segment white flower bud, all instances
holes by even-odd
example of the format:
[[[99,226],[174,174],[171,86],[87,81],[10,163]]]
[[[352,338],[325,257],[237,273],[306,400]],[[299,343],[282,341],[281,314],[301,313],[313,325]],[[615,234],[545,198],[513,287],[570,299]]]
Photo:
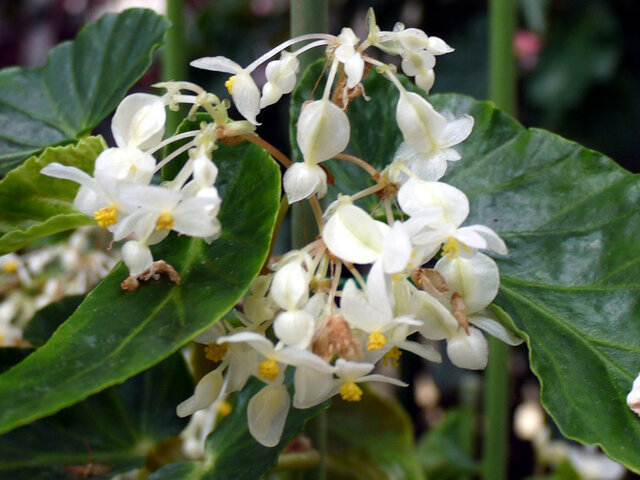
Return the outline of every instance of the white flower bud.
[[[279,340],[285,345],[297,347],[305,350],[311,342],[314,332],[315,323],[314,319],[310,314],[303,310],[280,312],[276,318],[274,324],[274,331]]]
[[[267,66],[265,72],[267,80],[263,88],[260,106],[262,108],[277,102],[283,94],[287,94],[291,92],[295,86],[296,76],[299,66],[299,62],[296,56],[287,52],[283,52],[281,59],[270,62]]]
[[[283,179],[283,186],[287,199],[290,204],[310,197],[315,194],[320,198],[324,197],[327,192],[327,179],[325,171],[319,166],[315,164],[306,162],[296,162],[289,167],[285,173]]]
[[[274,275],[270,292],[271,296],[278,306],[286,310],[296,310],[302,307],[306,303],[308,299],[310,275],[303,267],[301,261],[292,260],[279,269]]]
[[[326,99],[322,99],[311,103],[303,108],[297,123],[297,141],[306,163],[315,164],[331,158],[343,151],[348,145],[350,133],[350,126],[347,116],[337,105]]]
[[[138,276],[148,268],[149,268],[153,260],[152,253],[147,245],[135,240],[130,240],[123,245],[121,252],[124,262],[129,269],[130,275],[134,276]]]
[[[481,331],[473,327],[469,327],[469,334],[463,329],[459,329],[454,336],[448,339],[447,344],[447,353],[452,363],[460,368],[471,369],[484,369],[487,364],[489,352],[488,343]]]
[[[160,142],[164,133],[166,114],[164,104],[161,98],[154,95],[142,93],[137,93],[125,97],[117,108],[112,121],[112,131],[116,144],[120,147],[129,147],[147,149]]]

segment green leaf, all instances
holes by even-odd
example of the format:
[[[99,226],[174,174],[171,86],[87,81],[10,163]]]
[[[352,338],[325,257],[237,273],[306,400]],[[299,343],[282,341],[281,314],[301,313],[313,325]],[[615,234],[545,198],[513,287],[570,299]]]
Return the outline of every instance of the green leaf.
[[[293,436],[301,431],[308,420],[327,407],[328,402],[308,409],[301,410],[291,407],[288,414],[282,438],[279,444],[271,448],[260,445],[249,433],[247,421],[247,406],[252,397],[264,387],[264,383],[256,379],[251,379],[242,391],[236,394],[232,413],[223,419],[206,441],[206,459],[202,462],[185,462],[170,464],[150,476],[147,480],[199,480],[212,479],[219,480],[258,479],[262,474],[276,465],[280,453],[288,444]]]
[[[23,333],[23,338],[35,347],[40,347],[50,338],[55,331],[67,318],[71,316],[84,299],[85,295],[76,295],[64,298],[38,311],[25,327]]]
[[[608,455],[636,471],[640,471],[640,421],[627,407],[625,399],[640,366],[640,254],[636,243],[640,235],[640,182],[638,177],[620,168],[609,158],[545,131],[525,128],[489,103],[458,95],[433,95],[430,99],[438,111],[448,111],[455,115],[471,114],[476,122],[472,135],[458,147],[463,160],[451,163],[444,181],[462,189],[470,198],[471,212],[466,224],[484,224],[496,230],[507,242],[510,255],[497,259],[501,274],[501,290],[495,303],[510,315],[529,345],[532,369],[542,383],[542,403],[565,435],[582,442],[601,445]],[[389,162],[402,138],[395,122],[396,88],[372,71],[363,84],[371,100],[355,99],[348,111],[352,126],[350,151],[380,168]],[[367,175],[340,161],[329,166],[336,179],[335,189],[350,194],[371,184]],[[305,89],[309,92],[322,67],[316,64],[303,78],[303,83],[295,94],[292,110],[298,109]],[[378,199],[374,198],[365,205],[374,206]]]
[[[478,464],[465,452],[462,446],[467,440],[462,438],[461,424],[464,420],[464,412],[452,409],[447,411],[445,418],[438,424],[425,433],[419,442],[417,449],[417,455],[426,476],[430,480],[442,480],[455,479],[478,474],[480,469]]]
[[[154,249],[154,258],[165,260],[176,268],[182,277],[181,285],[172,284],[165,278],[144,283],[136,292],[122,291],[119,283],[129,275],[125,266],[120,265],[91,292],[77,310],[55,333],[48,342],[17,366],[0,376],[0,431],[6,431],[55,412],[113,384],[118,383],[162,360],[213,323],[236,304],[259,271],[267,255],[280,197],[280,173],[273,160],[262,149],[245,144],[234,147],[222,147],[214,153],[214,159],[220,169],[218,188],[223,201],[219,217],[222,227],[221,237],[208,246],[203,240],[172,235]]]
[[[82,138],[101,122],[118,104],[132,85],[141,77],[151,64],[153,50],[159,45],[169,24],[167,20],[150,10],[131,9],[119,14],[109,14],[88,25],[80,31],[76,40],[59,45],[49,52],[46,65],[38,68],[11,67],[0,71],[0,174],[5,173],[27,157],[50,145]]]
[[[86,476],[112,475],[142,466],[157,444],[177,435],[186,425],[186,420],[175,416],[175,406],[191,393],[193,386],[181,355],[176,354],[163,362],[115,387],[108,389],[54,415],[0,436],[0,477],[21,480],[49,478],[73,480],[82,477],[83,471]]]
[[[73,145],[47,148],[40,156],[30,158],[21,166],[10,172],[0,183],[0,255],[17,250],[39,238],[82,226],[95,224],[94,220],[74,208],[73,201],[79,185],[71,181],[58,179],[40,174],[40,170],[46,165],[53,162],[74,166],[92,174],[95,159],[107,147],[102,137],[88,137]]]
[[[335,398],[328,412],[328,468],[331,480],[390,480],[398,478],[409,480],[419,480],[424,478],[423,474],[414,452],[413,427],[410,419],[400,405],[395,401],[384,399],[367,389],[360,402],[347,402],[339,398]]]

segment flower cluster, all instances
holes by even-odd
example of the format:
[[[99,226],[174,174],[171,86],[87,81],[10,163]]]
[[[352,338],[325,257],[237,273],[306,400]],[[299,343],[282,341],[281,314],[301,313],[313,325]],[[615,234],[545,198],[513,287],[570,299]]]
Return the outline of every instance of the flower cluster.
[[[193,395],[176,408],[179,416],[188,416],[243,388],[251,375],[264,382],[264,387],[249,401],[247,414],[250,433],[264,446],[278,445],[290,407],[311,408],[338,394],[346,401],[359,401],[364,393],[359,384],[372,381],[406,385],[398,379],[373,373],[378,363],[396,365],[404,350],[430,361],[441,362],[441,355],[432,342],[445,340],[448,358],[460,368],[481,369],[487,365],[488,345],[481,329],[513,345],[522,341],[500,324],[488,308],[499,289],[498,265],[483,250],[507,255],[506,245],[494,231],[483,225],[462,226],[469,213],[469,202],[463,191],[440,181],[449,163],[462,157],[453,147],[468,138],[473,126],[473,117],[450,118],[438,112],[423,96],[409,91],[397,77],[393,68],[364,53],[371,46],[401,57],[404,73],[415,77],[418,86],[427,92],[434,82],[435,56],[453,51],[444,41],[398,24],[393,31],[381,31],[369,11],[367,39],[362,42],[346,27],[339,36],[307,35],[285,42],[244,69],[223,56],[195,60],[194,66],[234,74],[226,84],[240,113],[254,125],[260,109],[292,90],[298,64],[295,55],[316,45],[326,46],[328,73],[322,98],[305,104],[297,121],[297,142],[304,160],[289,166],[282,181],[289,201],[314,200],[320,237],[301,249],[288,252],[270,265],[270,273],[258,277],[235,314],[236,319],[219,322],[194,340],[205,345],[206,357],[217,364],[215,369],[201,378]],[[349,102],[365,89],[361,84],[367,63],[376,67],[399,91],[396,120],[404,141],[384,171],[378,171],[363,160],[343,153],[350,140],[350,126],[345,110]],[[375,185],[350,196],[341,196],[322,213],[316,199],[327,193],[327,175],[319,163],[335,157],[357,163],[372,175]],[[261,95],[250,74],[257,66],[288,46],[303,40],[314,42],[267,65],[267,81]],[[370,193],[379,195],[384,221],[353,203]],[[293,396],[289,393],[284,379],[287,369],[293,372]],[[342,281],[347,271],[352,278]]]
[[[92,227],[85,227],[74,232],[66,241],[28,251],[20,255],[13,253],[0,256],[0,346],[18,346],[23,344],[22,333],[24,327],[38,310],[66,296],[84,294],[97,284],[113,267],[117,261],[117,255],[113,252],[109,255],[103,252],[100,245],[105,239]]]
[[[81,185],[73,203],[77,209],[95,219],[99,226],[108,228],[115,241],[126,240],[122,248],[122,256],[131,276],[121,285],[126,289],[136,289],[138,276],[147,279],[157,273],[167,272],[174,281],[179,282],[179,275],[163,261],[154,262],[149,246],[162,241],[171,231],[212,241],[219,235],[221,226],[217,218],[221,201],[215,186],[218,170],[211,156],[218,139],[252,132],[254,127],[246,122],[230,122],[226,114],[227,105],[195,85],[185,82],[170,82],[156,85],[169,91],[162,97],[141,93],[129,95],[119,104],[112,121],[112,133],[117,146],[103,151],[96,160],[93,176],[77,168],[54,163],[48,165],[40,172],[50,176],[74,181]],[[181,103],[192,104],[192,109],[189,115],[193,118],[198,109],[202,108],[210,114],[212,121],[201,125],[201,129],[180,133],[163,141],[167,104],[174,110]],[[157,185],[151,181],[167,163],[187,151],[189,157],[173,180]],[[171,143],[191,139],[157,163],[152,154]],[[181,94],[182,90],[190,90],[194,95]]]

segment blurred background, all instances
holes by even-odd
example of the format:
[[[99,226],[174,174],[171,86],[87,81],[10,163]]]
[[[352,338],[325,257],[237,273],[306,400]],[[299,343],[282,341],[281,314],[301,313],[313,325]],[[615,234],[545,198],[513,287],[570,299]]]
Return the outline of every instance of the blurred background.
[[[519,71],[518,118],[525,126],[545,128],[612,157],[620,165],[636,173],[640,171],[640,31],[635,24],[640,15],[640,3],[636,0],[520,0],[518,29],[512,47]],[[397,20],[440,37],[456,49],[455,54],[439,57],[434,92],[456,92],[487,99],[487,3],[481,0],[331,0],[330,31],[336,35],[343,26],[349,26],[362,38],[366,37],[364,20],[367,9],[373,7],[381,29],[390,31]],[[413,386],[400,392],[400,399],[413,420],[424,467],[430,479],[471,478],[478,468],[474,458],[479,436],[469,436],[463,432],[479,431],[481,375],[457,369],[446,363],[426,369],[418,357],[406,356],[401,373]],[[568,443],[553,444],[552,439],[561,437],[538,406],[539,386],[528,367],[526,346],[513,350],[510,365],[514,427],[511,440],[510,478],[578,478],[598,480],[639,478],[608,462],[596,451],[581,449]],[[204,56],[224,55],[243,65],[289,37],[289,0],[185,0],[185,59],[190,60]],[[43,65],[48,51],[59,42],[73,38],[84,24],[108,12],[133,7],[152,8],[164,14],[166,0],[0,0],[0,67]],[[260,134],[284,151],[288,152],[288,117],[286,101],[262,111]],[[222,92],[226,76],[189,68],[187,78],[214,92]],[[161,51],[157,61],[134,89],[151,92],[150,85],[162,79]],[[259,86],[264,82],[264,71],[258,70],[253,74]],[[110,136],[108,118],[99,130],[106,137]],[[570,473],[561,473],[567,458],[572,459]],[[561,449],[565,454],[565,462],[556,459]],[[591,466],[581,471],[580,464]]]

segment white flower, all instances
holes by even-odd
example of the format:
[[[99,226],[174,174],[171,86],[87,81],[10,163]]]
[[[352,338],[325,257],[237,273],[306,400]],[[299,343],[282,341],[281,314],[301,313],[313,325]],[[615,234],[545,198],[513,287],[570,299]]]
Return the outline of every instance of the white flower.
[[[285,385],[267,385],[250,399],[247,409],[247,415],[248,427],[251,434],[259,443],[267,447],[275,447],[280,441],[290,406],[291,400],[289,394]]]
[[[117,108],[112,121],[112,132],[117,146],[124,148],[135,148],[143,150],[151,148],[160,142],[164,133],[166,115],[164,103],[161,98],[154,95],[142,93],[137,93],[127,96],[122,100]]]
[[[237,63],[225,57],[219,56],[214,57],[206,57],[195,60],[190,63],[191,66],[202,69],[233,74],[225,84],[239,113],[250,122],[255,125],[260,125],[255,118],[260,111],[260,91],[251,76],[250,72],[244,69]]]
[[[220,367],[202,377],[196,386],[193,395],[178,405],[176,412],[179,417],[185,417],[190,415],[199,410],[209,407],[218,397],[222,391],[223,383],[222,370]]]
[[[152,253],[147,245],[143,242],[135,240],[128,240],[123,246],[121,252],[124,262],[128,268],[131,276],[137,277],[150,267],[153,261]]]
[[[106,176],[110,176],[121,182],[128,182],[140,184],[148,184],[153,176],[156,165],[155,159],[150,155],[136,148],[125,147],[123,148],[110,148],[100,153],[95,162],[94,173],[94,178],[103,178]]]
[[[286,171],[283,178],[283,188],[286,193],[288,202],[292,204],[303,199],[308,198],[315,194],[320,198],[324,197],[327,192],[327,177],[325,171],[318,165],[307,162],[298,162],[291,165]]]
[[[296,56],[288,52],[283,52],[280,59],[268,63],[265,71],[267,82],[263,85],[262,96],[260,102],[260,109],[277,102],[283,95],[291,92],[295,86],[296,80],[296,74],[299,68],[299,62]]]
[[[335,56],[344,66],[344,70],[347,77],[347,88],[354,88],[362,79],[364,68],[364,60],[360,54],[354,47],[358,43],[359,39],[351,29],[345,26],[338,37],[339,45],[335,52]]]
[[[350,131],[350,125],[346,114],[336,105],[327,99],[321,99],[304,106],[297,122],[297,141],[306,163],[316,164],[334,157],[345,149],[349,141]]]

